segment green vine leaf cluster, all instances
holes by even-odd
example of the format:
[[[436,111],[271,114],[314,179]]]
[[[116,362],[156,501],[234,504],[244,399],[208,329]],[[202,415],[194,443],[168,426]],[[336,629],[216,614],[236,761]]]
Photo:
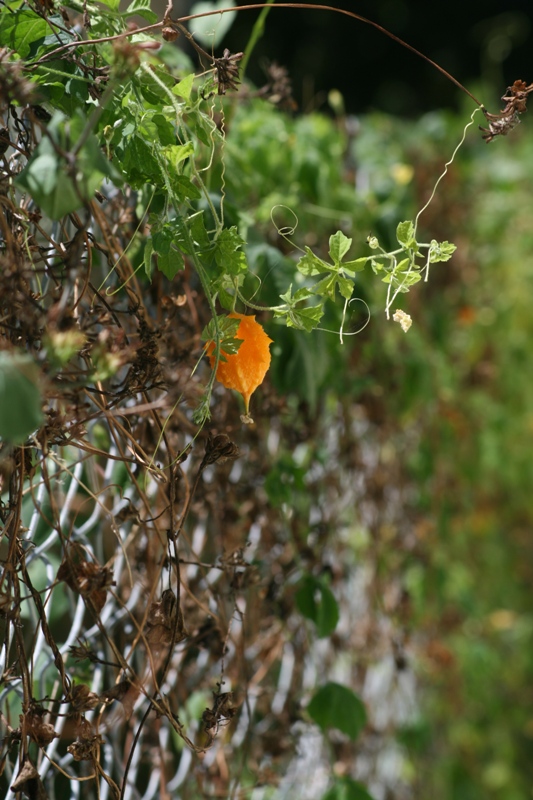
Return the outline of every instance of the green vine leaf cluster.
[[[394,288],[397,292],[408,292],[411,286],[419,282],[426,273],[426,279],[430,263],[445,262],[451,258],[456,249],[455,245],[447,241],[439,243],[434,239],[428,244],[419,243],[416,238],[416,231],[415,224],[409,220],[398,224],[396,231],[396,237],[401,249],[388,252],[384,251],[375,237],[370,243],[371,247],[379,252],[379,257],[370,258],[372,270],[378,275],[382,274],[382,281]],[[416,261],[420,258],[424,258],[425,252],[425,263],[421,264]]]
[[[330,263],[323,260],[308,247],[296,266],[299,273],[307,278],[324,275],[318,282],[298,289],[293,293],[291,284],[287,293],[280,295],[285,304],[274,311],[276,317],[285,318],[288,326],[310,331],[318,326],[323,315],[326,300],[335,302],[337,291],[346,302],[352,298],[356,273],[362,272],[368,264],[376,275],[381,275],[382,282],[390,285],[398,292],[408,292],[411,286],[419,282],[432,263],[449,261],[457,247],[446,241],[439,243],[434,239],[428,244],[417,243],[414,222],[405,221],[398,224],[396,234],[400,249],[388,252],[383,249],[375,237],[369,237],[368,243],[371,248],[379,251],[379,256],[370,255],[347,261],[342,261],[352,246],[352,240],[340,231],[330,237],[329,244]],[[319,304],[309,307],[299,305],[313,298],[321,300]],[[427,250],[425,264],[419,263],[418,259],[424,255]]]
[[[240,339],[235,336],[239,327],[239,319],[231,318],[224,315],[219,315],[216,320],[211,320],[209,324],[205,327],[202,333],[202,340],[207,342],[214,341],[218,338],[218,342],[215,346],[214,355],[221,361],[227,361],[224,354],[228,355],[232,355],[236,354],[243,340]]]
[[[120,191],[136,191],[137,231],[130,247],[139,254],[137,265],[151,281],[156,269],[170,282],[188,266],[195,271],[214,321],[220,306],[231,312],[237,305],[272,312],[278,322],[307,333],[320,327],[328,304],[342,304],[343,323],[366,266],[389,287],[386,305],[387,316],[398,293],[405,293],[428,273],[430,264],[449,260],[455,248],[449,242],[423,244],[417,241],[415,222],[400,222],[396,231],[399,249],[387,251],[373,237],[369,243],[373,253],[348,259],[353,240],[340,230],[329,236],[329,260],[306,244],[299,260],[295,258],[299,244],[280,231],[291,248],[292,275],[278,293],[277,302],[264,302],[247,254],[249,228],[266,229],[243,209],[226,203],[226,147],[232,148],[232,127],[225,125],[226,98],[216,98],[217,82],[215,60],[197,76],[189,61],[161,40],[160,32],[127,34],[126,24],[135,13],[153,25],[158,21],[146,0],[135,0],[121,13],[116,2],[105,2],[105,11],[90,3],[91,35],[96,41],[77,42],[59,15],[44,16],[16,1],[7,4],[0,23],[0,45],[11,50],[13,60],[24,58],[23,80],[44,114],[42,141],[17,178],[17,189],[30,195],[44,214],[55,220],[88,208],[102,187],[113,185]],[[120,288],[120,279],[113,275],[119,262],[109,261],[108,287]],[[201,420],[208,416],[211,382],[202,401]],[[316,180],[307,165],[300,175],[304,184]],[[212,337],[220,348],[222,332],[216,322]],[[155,53],[154,42],[164,45]],[[79,11],[76,2],[66,7]],[[238,161],[234,150],[229,162]]]

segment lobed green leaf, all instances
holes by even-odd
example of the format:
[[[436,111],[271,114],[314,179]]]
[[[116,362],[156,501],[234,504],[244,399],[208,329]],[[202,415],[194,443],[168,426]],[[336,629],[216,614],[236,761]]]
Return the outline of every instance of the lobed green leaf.
[[[313,276],[331,270],[331,266],[327,264],[315,255],[311,249],[305,246],[306,254],[300,258],[296,265],[299,272],[306,276]]]
[[[399,243],[402,247],[407,248],[413,247],[417,245],[415,233],[414,223],[410,220],[402,222],[397,225],[396,236]]]
[[[444,241],[440,243],[435,240],[432,240],[430,245],[429,256],[429,263],[445,262],[449,260],[457,249],[456,245],[447,241]]]
[[[16,52],[24,59],[30,54],[32,44],[42,39],[51,31],[47,22],[43,17],[28,9],[4,10],[0,15],[0,45]]]
[[[333,682],[329,682],[317,690],[307,707],[307,711],[311,717],[319,726],[324,731],[331,728],[335,728],[346,734],[350,739],[355,740],[365,726],[367,718],[365,707],[359,697],[350,689],[342,685]]]
[[[344,235],[341,231],[338,231],[329,238],[329,254],[334,264],[339,265],[343,258],[350,248],[352,244],[352,240]]]

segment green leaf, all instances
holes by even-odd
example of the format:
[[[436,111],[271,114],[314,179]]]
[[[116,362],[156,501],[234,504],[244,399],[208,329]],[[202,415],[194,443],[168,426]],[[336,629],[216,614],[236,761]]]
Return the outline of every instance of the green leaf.
[[[210,241],[209,236],[206,230],[203,212],[199,212],[188,219],[189,229],[195,246],[202,249],[210,245]]]
[[[449,260],[458,247],[452,243],[446,241],[439,243],[435,240],[432,240],[430,244],[429,257],[429,263],[445,262]]]
[[[237,331],[240,325],[240,319],[227,316],[228,315],[221,315],[217,317],[219,333],[222,342],[229,338],[234,338]],[[216,328],[215,321],[211,320],[202,332],[202,336],[201,337],[203,341],[210,341],[216,339]]]
[[[32,77],[38,84],[42,98],[49,102],[55,109],[63,112],[67,118],[74,117],[85,104],[89,98],[88,87],[81,70],[74,64],[57,59],[43,64],[34,72]],[[60,77],[56,71],[63,73]],[[54,41],[57,47],[57,40]]]
[[[316,256],[310,248],[306,246],[306,255],[302,256],[296,265],[299,272],[307,276],[312,276],[320,274],[326,271],[331,271],[331,266],[327,264]]]
[[[180,217],[174,220],[170,224],[173,232],[174,240],[174,244],[184,253],[188,255],[192,255],[193,250],[203,254],[210,246],[210,240],[205,227],[203,212],[198,212],[191,217],[187,218]],[[192,244],[189,240],[192,239]]]
[[[16,180],[16,185],[29,192],[42,211],[53,219],[59,219],[65,215],[84,206],[91,199],[105,177],[111,177],[116,180],[119,176],[113,166],[106,160],[94,135],[89,135],[85,143],[77,155],[75,162],[67,164],[52,142],[50,136],[64,150],[71,150],[82,130],[86,120],[83,115],[77,114],[68,120],[62,112],[57,112],[49,123],[47,131],[49,136],[43,138],[25,167]]]
[[[405,258],[400,261],[396,266],[394,270],[395,275],[399,273],[407,272],[413,264],[409,258]]]
[[[229,229],[223,229],[216,240],[214,253],[216,262],[221,270],[232,275],[236,275],[247,271],[248,267],[246,257],[243,251],[240,249],[245,242],[239,234],[236,225]]]
[[[126,180],[136,189],[142,188],[148,183],[163,187],[164,182],[159,165],[147,143],[137,135],[124,137],[122,146],[116,148],[115,155],[125,175]]]
[[[152,241],[153,249],[159,256],[165,256],[169,254],[174,238],[174,229],[171,223],[166,223],[161,228],[152,228]]]
[[[326,276],[314,286],[314,290],[315,294],[334,300],[335,298],[335,294],[337,278],[336,274]]]
[[[331,682],[319,688],[311,700],[307,708],[309,715],[319,726],[324,731],[330,728],[335,728],[346,734],[350,739],[355,740],[366,724],[366,711],[361,699],[350,689],[337,683]]]
[[[415,231],[413,222],[409,220],[398,224],[396,231],[396,236],[400,245],[405,248],[412,247],[416,244]]]
[[[137,133],[141,135],[144,139],[151,142],[158,141],[164,146],[175,145],[176,139],[176,134],[174,128],[166,118],[161,114],[150,111],[144,114],[137,127]]]
[[[348,300],[351,298],[353,291],[353,281],[338,274],[334,273],[326,277],[313,286],[313,293],[320,296],[328,298],[334,302],[336,290],[338,289],[343,297]]]
[[[137,72],[138,83],[145,99],[151,104],[155,106],[160,106],[162,102],[168,104],[170,98],[159,82],[155,80],[151,73],[152,71],[160,82],[168,88],[169,92],[175,87],[175,80],[171,74],[164,68],[160,66],[151,66],[151,72],[145,71]]]
[[[362,257],[342,264],[342,267],[345,272],[356,272],[364,270],[365,266],[370,261],[369,257]]]
[[[343,258],[350,248],[352,244],[352,239],[348,238],[340,230],[329,238],[329,254],[334,264],[339,265]]]
[[[222,308],[231,312],[235,306],[236,297],[235,296],[235,292],[228,291],[224,286],[221,286],[219,281],[214,281],[212,285],[213,293],[217,293],[218,300]],[[230,287],[234,290],[234,286]]]
[[[30,192],[38,204],[41,205],[40,200],[53,192],[58,184],[60,166],[61,160],[59,156],[48,139],[44,139],[34,153],[32,158],[18,177],[17,184]]]
[[[186,175],[169,175],[169,176],[172,187],[180,200],[191,199],[201,199],[201,192],[197,187]]]
[[[343,298],[347,300],[350,300],[352,296],[354,285],[352,280],[339,276],[338,275],[337,282],[339,291]]]
[[[285,293],[280,295],[280,297],[290,308],[295,304],[295,299],[296,295],[293,296],[292,289],[292,284],[290,284],[288,289]]]
[[[421,280],[422,277],[419,271],[413,271],[407,274],[406,274],[401,278],[400,282],[402,286],[407,286],[409,287],[417,283]]]
[[[77,191],[73,182],[65,172],[65,166],[59,154],[54,150],[51,142],[47,139],[43,139],[28,163],[15,182],[17,186],[29,192],[42,211],[52,219],[56,220],[83,206],[84,200],[79,190]]]
[[[334,785],[323,795],[322,800],[374,800],[363,785],[348,776],[344,776],[337,779]]]
[[[154,252],[153,242],[152,237],[148,237],[145,245],[144,252],[144,256],[143,260],[146,274],[150,280],[152,276],[153,270],[152,256]]]
[[[189,30],[202,45],[211,47],[212,46],[216,47],[222,40],[232,24],[237,12],[229,12],[225,14],[202,17],[190,20],[189,25]],[[235,4],[230,0],[220,0],[217,2],[198,2],[194,4],[190,10],[190,14],[204,14],[211,11],[220,10],[233,7]]]
[[[184,263],[182,255],[178,251],[171,247],[167,253],[158,256],[158,269],[171,281],[179,271],[184,268]]]
[[[310,289],[306,287],[302,287],[296,291],[292,297],[292,302],[297,303],[309,298],[313,296],[314,292]],[[289,290],[292,291],[292,284]],[[283,295],[281,299],[286,299]]]
[[[190,99],[191,93],[195,76],[193,72],[178,82],[172,89],[172,93],[178,95],[188,102]]]
[[[101,0],[101,2],[113,11],[118,11],[120,3],[120,0]]]
[[[151,5],[150,0],[132,0],[132,1],[122,16],[127,18],[128,16],[138,15],[145,19],[149,24],[153,24],[157,22],[158,16],[155,12],[151,10]]]
[[[31,55],[42,55],[42,48],[48,48],[55,49],[59,44],[63,45],[73,41],[77,38],[73,32],[63,29],[64,20],[60,14],[52,14],[46,18],[48,26],[47,34],[39,45],[39,50],[35,52]]]
[[[197,137],[200,142],[207,146],[213,146],[214,139],[222,139],[221,133],[213,123],[209,117],[199,111],[188,113],[187,121],[192,133]]]
[[[388,284],[393,284],[399,288],[403,292],[407,292],[410,286],[414,285],[421,280],[421,273],[417,270],[412,270],[411,272],[399,273],[389,273],[382,278],[382,282]]]
[[[188,142],[183,145],[173,145],[164,149],[165,159],[170,167],[176,169],[180,163],[194,154],[194,146],[192,142]]]
[[[218,346],[215,350],[219,348],[221,352],[220,357],[222,361],[226,360],[223,353],[230,355],[237,353],[243,340],[239,339],[235,336],[240,325],[240,319],[222,315],[217,317],[217,321],[219,332],[219,339]],[[202,332],[202,340],[208,342],[217,342],[217,332],[215,322],[212,319]]]
[[[287,326],[309,332],[316,328],[320,321],[324,312],[322,304],[316,306],[307,308],[300,309],[292,308],[285,312]],[[275,316],[284,316],[283,312],[279,313],[275,311]]]
[[[336,628],[339,618],[339,610],[338,605],[332,592],[322,579],[318,579],[311,575],[305,575],[296,594],[296,604],[300,612],[307,618],[313,621],[317,628],[317,633],[319,637],[329,636]]]
[[[31,357],[23,353],[4,351],[0,353],[0,438],[7,442],[14,443],[22,443],[26,437],[41,425],[43,418],[41,407],[42,403],[41,395],[38,384],[39,380],[39,370]]]
[[[15,11],[4,9],[0,15],[0,45],[15,51],[23,58],[28,57],[33,43],[44,38],[51,30],[46,20],[32,11],[24,9],[19,9]]]

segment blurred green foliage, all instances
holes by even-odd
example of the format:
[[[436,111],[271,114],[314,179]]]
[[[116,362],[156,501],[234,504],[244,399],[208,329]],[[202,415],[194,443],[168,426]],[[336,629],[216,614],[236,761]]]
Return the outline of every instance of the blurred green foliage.
[[[409,637],[422,695],[419,716],[396,734],[411,762],[412,788],[416,797],[525,799],[531,795],[531,763],[533,759],[533,657],[530,645],[533,622],[533,562],[531,488],[533,484],[532,293],[533,141],[526,121],[510,138],[485,145],[473,129],[419,225],[428,235],[454,240],[460,247],[450,263],[431,272],[428,284],[419,284],[403,305],[415,322],[406,335],[382,317],[384,290],[377,284],[356,287],[373,312],[369,327],[342,347],[336,337],[314,332],[312,342],[288,331],[275,330],[273,377],[282,393],[296,392],[317,414],[326,413],[325,399],[333,397],[355,409],[362,407],[374,426],[386,430],[393,457],[407,478],[411,492],[404,510],[415,544],[401,558],[400,577],[410,604]],[[316,116],[282,125],[278,116],[262,123],[261,111],[242,109],[235,116],[228,149],[227,196],[253,210],[256,221],[267,222],[271,205],[282,200],[297,212],[301,225],[294,237],[322,243],[325,256],[328,234],[339,220],[346,233],[361,244],[371,231],[391,245],[398,220],[412,218],[427,196],[469,118],[433,113],[412,124],[377,114],[359,119],[357,136],[347,138],[342,118],[333,123]],[[283,257],[263,247],[250,247],[265,293],[284,271]],[[381,552],[383,570],[398,570],[398,552]],[[282,456],[267,484],[286,471],[287,456]],[[249,163],[243,152],[246,142],[253,144]],[[276,479],[288,494],[290,482]],[[312,352],[312,365],[306,366],[306,355]]]

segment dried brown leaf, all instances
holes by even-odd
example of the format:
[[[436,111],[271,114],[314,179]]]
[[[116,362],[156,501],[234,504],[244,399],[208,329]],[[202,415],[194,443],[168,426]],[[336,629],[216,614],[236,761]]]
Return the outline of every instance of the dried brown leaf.
[[[43,718],[46,712],[39,706],[34,706],[24,715],[20,715],[20,719],[23,735],[27,735],[40,747],[44,747],[50,743],[55,738],[59,737],[55,730],[53,725],[44,721]]]
[[[101,702],[99,695],[91,691],[88,685],[84,684],[73,685],[71,690],[70,701],[74,710],[81,713],[94,708]]]
[[[26,757],[20,770],[15,780],[11,786],[11,791],[16,792],[20,792],[32,800],[48,800],[48,796],[45,790],[37,769],[28,757]]]
[[[163,592],[160,600],[152,603],[149,610],[145,630],[146,641],[156,649],[170,646],[183,640],[189,633],[184,626],[183,615],[177,604],[176,596],[172,590],[168,589]]]

